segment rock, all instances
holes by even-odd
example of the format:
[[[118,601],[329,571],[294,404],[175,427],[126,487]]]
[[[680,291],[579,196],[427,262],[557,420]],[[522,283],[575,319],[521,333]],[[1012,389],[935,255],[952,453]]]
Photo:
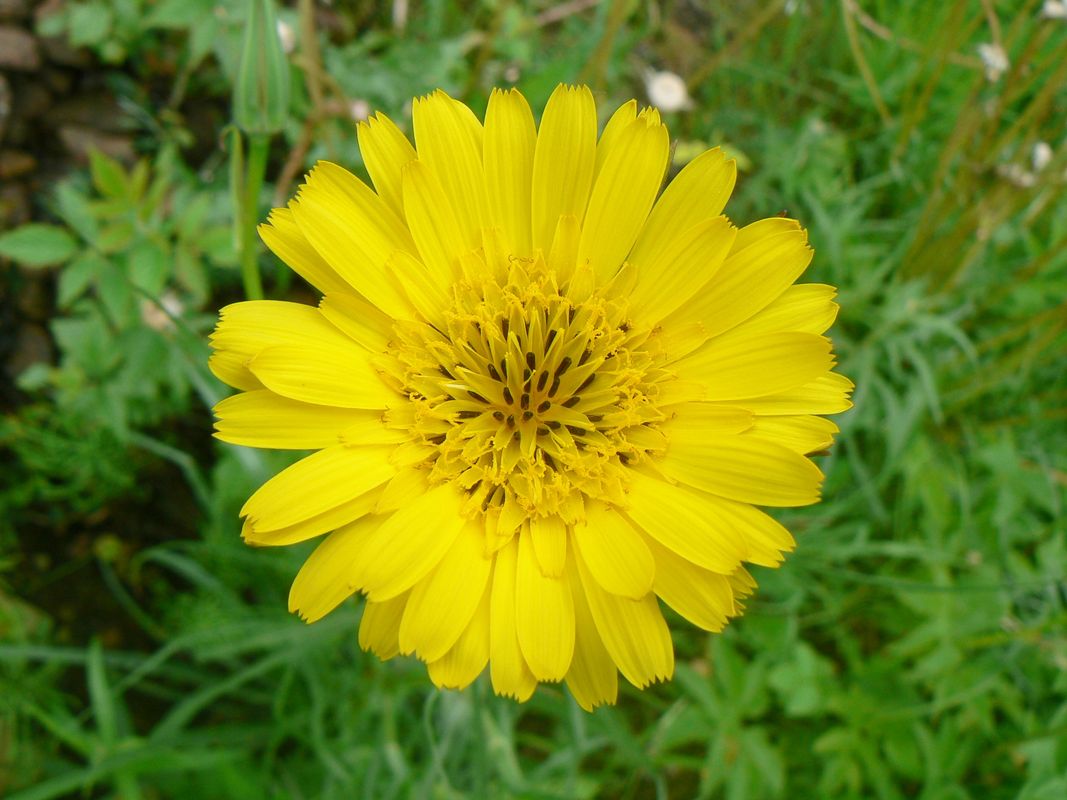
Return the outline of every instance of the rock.
[[[102,90],[93,91],[84,89],[78,93],[59,100],[52,105],[44,115],[44,121],[49,128],[55,129],[70,125],[89,127],[112,133],[118,133],[124,130],[125,114],[114,97],[109,93]]]
[[[26,186],[20,183],[4,181],[0,185],[0,230],[8,230],[28,222],[31,216],[31,209],[30,194]]]
[[[54,94],[61,95],[65,95],[71,92],[74,81],[74,77],[70,70],[52,67],[47,67],[43,72],[43,78],[48,87]]]
[[[6,371],[11,378],[15,378],[29,367],[38,363],[51,364],[53,360],[53,350],[51,340],[43,326],[34,324],[25,324],[19,327],[16,336],[16,343],[12,354],[5,365]]]
[[[10,85],[6,77],[0,73],[0,142],[3,142],[8,120],[12,112],[13,99]]]
[[[59,133],[60,140],[68,152],[86,164],[91,150],[98,150],[111,157],[126,163],[132,163],[136,156],[130,136],[107,133],[82,125],[67,125],[60,128]]]
[[[16,84],[16,88],[12,114],[16,119],[29,121],[36,119],[45,113],[52,105],[53,99],[51,94],[40,81],[32,79],[22,81]]]
[[[0,26],[0,68],[21,71],[34,71],[40,67],[41,61],[36,40],[29,32],[13,26]]]
[[[11,20],[15,21],[22,20],[30,16],[31,11],[29,0],[0,0],[0,20]]]
[[[33,172],[37,166],[37,160],[28,153],[17,150],[0,150],[0,180],[9,180]]]

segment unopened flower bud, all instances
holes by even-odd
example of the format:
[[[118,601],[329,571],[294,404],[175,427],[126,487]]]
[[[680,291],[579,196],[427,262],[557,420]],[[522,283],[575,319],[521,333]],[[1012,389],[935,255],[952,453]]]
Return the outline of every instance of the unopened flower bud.
[[[234,87],[233,109],[234,121],[245,132],[251,134],[268,134],[278,132],[283,126],[287,118],[289,97],[289,67],[278,31],[273,0],[249,0],[249,10],[242,53]]]

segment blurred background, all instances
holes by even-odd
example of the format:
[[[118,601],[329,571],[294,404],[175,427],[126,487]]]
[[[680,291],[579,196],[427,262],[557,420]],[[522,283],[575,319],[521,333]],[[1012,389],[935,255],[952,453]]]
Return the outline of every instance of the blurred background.
[[[245,0],[0,0],[0,635],[0,794],[12,800],[63,798],[875,798],[1063,800],[1067,788],[1067,3],[1051,0],[830,0],[449,2],[285,1],[267,28]],[[439,86],[483,112],[490,87],[518,85],[538,112],[558,81],[590,83],[603,116],[631,97],[660,106],[676,141],[675,166],[719,143],[739,160],[738,192],[726,210],[739,225],[783,212],[808,225],[817,256],[805,279],[840,286],[841,315],[831,335],[857,391],[834,452],[819,461],[829,476],[822,505],[780,514],[800,543],[781,570],[754,569],[761,586],[746,615],[717,637],[677,624],[677,677],[644,693],[622,687],[618,706],[583,714],[561,687],[544,687],[524,706],[495,698],[484,678],[464,693],[437,693],[413,659],[382,663],[358,651],[355,601],[310,628],[285,612],[288,585],[310,546],[258,551],[240,543],[237,512],[246,496],[294,455],[252,451],[212,440],[210,408],[226,391],[206,370],[206,338],[219,306],[242,298],[241,258],[260,267],[267,296],[314,302],[312,292],[240,233],[286,199],[314,160],[328,157],[364,175],[353,122],[381,109],[410,132],[409,99]],[[232,99],[246,32],[268,30],[279,53],[265,122],[248,109],[236,134]]]

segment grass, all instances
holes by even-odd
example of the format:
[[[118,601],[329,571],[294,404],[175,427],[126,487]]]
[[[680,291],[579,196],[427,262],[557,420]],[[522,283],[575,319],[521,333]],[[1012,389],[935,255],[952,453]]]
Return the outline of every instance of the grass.
[[[809,227],[817,257],[806,279],[838,285],[842,312],[833,334],[843,370],[857,382],[856,408],[841,418],[841,440],[821,464],[828,476],[823,504],[781,515],[800,543],[782,570],[756,572],[761,586],[746,615],[716,637],[676,624],[677,676],[644,693],[624,688],[618,706],[586,715],[557,687],[521,706],[494,697],[484,679],[464,693],[435,693],[418,664],[403,658],[384,664],[360,652],[354,637],[360,610],[352,603],[310,628],[284,613],[286,588],[305,552],[249,549],[239,542],[236,511],[249,492],[279,465],[274,455],[208,444],[208,404],[220,390],[204,378],[200,339],[213,307],[235,292],[237,270],[222,263],[210,275],[210,299],[181,319],[189,369],[188,408],[119,436],[107,466],[132,458],[98,502],[79,504],[98,482],[64,494],[62,467],[51,463],[50,495],[31,480],[45,468],[15,436],[30,429],[45,454],[72,436],[23,412],[6,417],[0,436],[16,456],[2,555],[7,586],[0,601],[0,791],[13,800],[71,797],[162,798],[762,798],[787,797],[1053,800],[1067,795],[1067,539],[1065,535],[1067,200],[1064,190],[1067,25],[1041,16],[1038,2],[845,1],[723,5],[607,3],[581,11],[545,4],[413,5],[403,30],[387,14],[357,3],[321,43],[323,74],[310,64],[284,141],[300,164],[326,156],[360,167],[349,122],[330,111],[331,98],[359,97],[401,119],[404,99],[440,84],[477,106],[512,67],[535,106],[555,83],[581,74],[596,84],[602,108],[640,94],[643,67],[669,68],[688,78],[696,107],[668,117],[673,135],[686,143],[726,143],[749,162],[728,211],[742,223],[786,210]],[[994,82],[986,78],[975,48],[999,39],[1012,66]],[[284,197],[286,153],[275,152],[268,177]],[[72,415],[53,386],[32,404]],[[1031,156],[1039,140],[1053,146],[1052,162],[1036,171]],[[208,169],[198,191],[225,197]],[[99,433],[103,425],[82,409],[79,424]]]

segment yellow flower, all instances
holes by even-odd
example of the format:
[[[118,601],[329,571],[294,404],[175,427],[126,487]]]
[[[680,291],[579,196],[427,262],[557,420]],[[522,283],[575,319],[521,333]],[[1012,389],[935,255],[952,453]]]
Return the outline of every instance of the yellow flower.
[[[328,534],[296,575],[289,607],[311,623],[358,591],[367,596],[359,643],[385,660],[401,652],[419,657],[437,686],[464,688],[488,665],[495,692],[525,701],[539,682],[565,681],[583,709],[616,701],[618,671],[639,688],[673,675],[673,645],[658,600],[702,629],[719,632],[756,585],[743,563],[774,567],[795,544],[789,532],[756,506],[800,506],[818,501],[822,475],[805,455],[829,447],[837,427],[818,415],[845,411],[852,384],[834,372],[830,341],[822,335],[836,317],[832,286],[793,284],[812,259],[806,235],[792,219],[770,218],[737,230],[721,213],[733,187],[736,167],[715,148],[694,159],[660,194],[669,159],[669,137],[657,111],[626,103],[614,113],[599,139],[593,94],[586,87],[557,87],[537,128],[524,96],[516,91],[493,91],[483,125],[468,108],[440,92],[414,101],[415,147],[381,114],[359,125],[359,142],[374,190],[338,165],[318,163],[287,209],[276,209],[260,233],[272,251],[325,295],[318,307],[287,302],[244,302],[225,307],[213,338],[212,370],[241,392],[217,406],[219,439],[245,446],[318,450],[268,481],[245,503],[243,537],[253,545],[285,545]]]

